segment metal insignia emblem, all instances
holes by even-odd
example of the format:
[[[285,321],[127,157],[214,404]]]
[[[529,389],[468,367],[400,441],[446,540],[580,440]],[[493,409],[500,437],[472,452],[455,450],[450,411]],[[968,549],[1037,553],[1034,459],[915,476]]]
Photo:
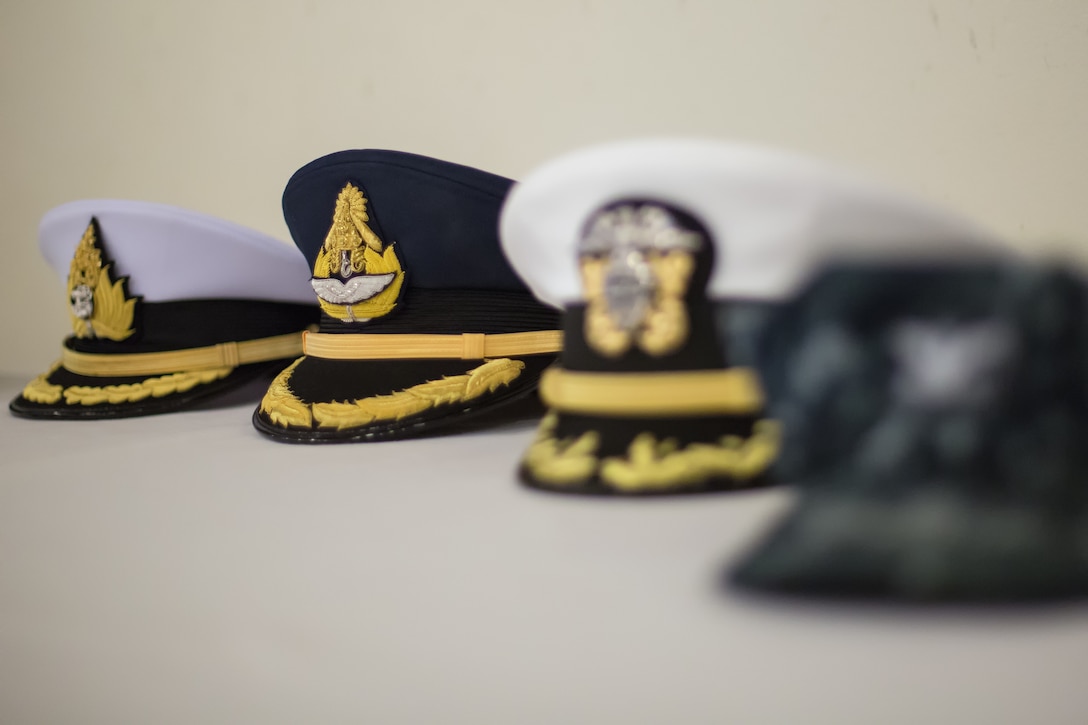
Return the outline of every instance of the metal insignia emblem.
[[[344,322],[364,321],[387,314],[395,307],[403,281],[404,273],[392,244],[385,245],[368,225],[367,200],[355,185],[348,183],[341,191],[336,201],[333,222],[315,262],[311,284],[325,313]]]
[[[70,295],[70,305],[72,314],[81,320],[87,321],[91,318],[93,311],[93,290],[88,284],[78,284],[72,291]]]
[[[650,267],[639,254],[628,254],[610,258],[610,263],[605,274],[604,287],[605,302],[609,313],[620,328],[628,332],[634,331],[640,324],[651,302],[655,285]]]
[[[128,296],[126,291],[127,277],[114,280],[111,274],[111,263],[99,241],[99,231],[96,219],[92,219],[75,250],[70,268],[68,280],[69,309],[71,314],[74,336],[81,338],[99,337],[116,341],[124,340],[133,334],[136,298]]]
[[[1012,330],[1000,321],[990,320],[961,325],[928,323],[921,320],[907,320],[894,328],[891,334],[892,350],[898,367],[892,385],[896,398],[908,405],[925,408],[972,407],[984,405],[997,396],[1002,382],[1002,374],[1016,347]]]
[[[610,207],[594,215],[579,246],[580,264],[587,301],[586,340],[600,354],[610,357],[622,355],[634,344],[650,355],[665,355],[682,345],[688,334],[688,319],[683,300],[694,264],[694,254],[703,244],[703,235],[682,227],[666,208],[653,204]]]

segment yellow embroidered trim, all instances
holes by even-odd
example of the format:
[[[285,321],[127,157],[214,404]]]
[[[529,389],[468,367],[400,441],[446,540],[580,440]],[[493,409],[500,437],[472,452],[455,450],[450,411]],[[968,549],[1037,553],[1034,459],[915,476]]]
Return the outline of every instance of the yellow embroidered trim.
[[[541,422],[535,439],[525,455],[524,464],[537,480],[560,485],[573,485],[583,483],[589,480],[595,475],[598,465],[596,454],[599,443],[599,435],[592,431],[584,433],[576,439],[557,440],[553,434],[558,421],[556,412],[549,412]]]
[[[520,375],[525,363],[504,358],[487,362],[464,375],[445,377],[439,380],[426,382],[389,395],[371,397],[348,403],[317,403],[312,406],[314,418],[319,427],[341,429],[365,425],[377,420],[396,420],[425,411],[436,406],[467,401],[508,384]]]
[[[80,338],[98,337],[118,341],[128,338],[134,331],[132,327],[135,309],[135,299],[126,297],[124,280],[110,281],[110,264],[104,264],[104,253],[97,240],[96,222],[92,219],[76,248],[70,268],[67,291],[69,296],[70,314],[74,334]],[[93,302],[90,318],[84,319],[73,313],[71,307],[73,294],[78,288],[92,295]]]
[[[312,424],[312,413],[309,405],[304,403],[295,396],[289,385],[289,381],[295,369],[305,358],[300,357],[273,380],[260,405],[261,412],[267,415],[272,423],[285,428],[291,426],[310,428]]]
[[[330,279],[339,273],[343,278],[362,273],[369,275],[393,274],[393,278],[386,287],[373,296],[354,304],[337,304],[319,297],[319,303],[326,314],[343,321],[366,320],[386,315],[395,307],[404,278],[404,272],[392,244],[383,247],[383,242],[368,225],[367,200],[358,188],[349,182],[341,191],[336,201],[332,225],[315,260],[314,280]]]
[[[754,414],[763,409],[764,400],[757,374],[751,368],[736,367],[719,370],[678,371],[643,373],[606,373],[571,371],[556,366],[545,371],[540,384],[540,397],[551,408],[564,412],[601,415],[636,416],[739,414]]]
[[[746,439],[733,435],[722,436],[716,443],[693,443],[678,451],[676,441],[669,439],[658,442],[653,435],[646,433],[637,436],[628,448],[627,458],[611,457],[601,461],[600,479],[618,490],[628,492],[666,489],[702,481],[709,477],[726,476],[739,480],[748,480],[766,471],[777,457],[780,447],[780,426],[776,421],[764,419],[756,422],[753,427],[753,434]]]
[[[631,493],[669,490],[700,482],[712,477],[730,477],[739,481],[749,480],[767,471],[776,458],[781,447],[781,429],[777,421],[766,419],[755,422],[751,436],[747,438],[731,435],[721,437],[717,442],[693,443],[679,450],[675,439],[658,440],[650,433],[642,433],[631,442],[625,457],[617,456],[598,459],[599,435],[591,430],[574,439],[557,440],[554,436],[557,419],[556,413],[549,413],[541,424],[537,437],[525,457],[525,465],[537,480],[556,485],[575,485],[588,482],[596,475],[603,484],[619,491]]]
[[[64,389],[65,402],[70,405],[78,403],[85,406],[105,403],[116,404],[138,402],[149,397],[159,398],[168,395],[185,392],[200,384],[206,384],[225,377],[231,373],[234,368],[226,368],[189,372],[182,372],[148,379],[139,383],[98,387],[94,386],[73,386]]]
[[[48,371],[37,377],[25,386],[22,392],[23,397],[32,402],[42,404],[53,404],[61,399],[64,386],[48,384],[47,380],[61,365],[60,360],[52,365]]]
[[[276,377],[262,401],[260,409],[274,425],[282,426],[333,428],[339,430],[366,425],[376,421],[388,421],[397,420],[426,411],[434,407],[468,401],[509,384],[521,374],[525,364],[520,361],[503,358],[489,361],[465,374],[425,382],[394,393],[351,401],[307,404],[302,402],[290,388],[289,381],[301,358]]]
[[[302,332],[297,332],[272,337],[236,342],[230,342],[204,347],[162,352],[118,354],[87,353],[74,351],[67,348],[62,349],[62,360],[64,367],[76,374],[101,377],[121,377],[164,374],[180,371],[191,372],[229,367],[293,357],[302,352]]]
[[[229,367],[199,371],[186,371],[149,379],[131,384],[100,386],[64,386],[47,384],[47,379],[60,365],[59,361],[46,373],[36,378],[23,389],[23,396],[32,402],[43,404],[56,404],[63,396],[65,404],[90,406],[107,403],[112,405],[137,402],[150,397],[156,398],[188,391],[197,385],[209,383],[226,376],[234,369]]]
[[[562,347],[562,332],[558,330],[498,334],[351,334],[303,333],[303,350],[305,354],[328,359],[356,360],[397,359],[480,359],[559,352]]]

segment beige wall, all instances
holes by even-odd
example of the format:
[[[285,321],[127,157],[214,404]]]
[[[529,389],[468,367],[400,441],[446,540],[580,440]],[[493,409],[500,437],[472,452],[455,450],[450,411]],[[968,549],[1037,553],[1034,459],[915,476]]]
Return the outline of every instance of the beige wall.
[[[36,374],[52,359],[68,326],[61,287],[36,250],[35,232],[40,215],[60,202],[87,197],[137,198],[193,207],[288,239],[278,206],[283,185],[295,168],[328,151],[364,147],[392,148],[432,155],[516,177],[556,153],[593,142],[642,134],[697,134],[778,144],[850,162],[923,195],[952,204],[1028,247],[1059,242],[1088,249],[1088,7],[1085,0],[689,0],[660,1],[370,0],[137,0],[108,2],[0,0],[0,332],[0,373]]]

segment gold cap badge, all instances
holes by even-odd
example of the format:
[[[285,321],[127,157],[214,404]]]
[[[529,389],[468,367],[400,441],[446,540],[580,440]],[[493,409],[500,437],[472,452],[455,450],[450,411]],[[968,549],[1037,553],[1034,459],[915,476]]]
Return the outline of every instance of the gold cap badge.
[[[136,298],[126,295],[127,277],[114,280],[110,274],[111,262],[99,241],[99,232],[97,220],[92,218],[76,248],[71,265],[67,287],[73,332],[79,338],[104,338],[116,341],[124,340],[132,335]]]
[[[358,188],[349,182],[342,190],[337,198],[332,225],[316,258],[311,283],[324,313],[345,322],[363,321],[386,315],[395,307],[405,274],[392,244],[386,246],[368,225],[367,200]]]
[[[624,355],[634,343],[648,355],[660,356],[674,352],[688,339],[689,319],[684,300],[695,265],[695,252],[704,244],[702,234],[682,228],[667,210],[653,203],[639,206],[623,205],[594,214],[579,247],[581,275],[586,299],[585,334],[588,344],[601,355],[612,357]]]

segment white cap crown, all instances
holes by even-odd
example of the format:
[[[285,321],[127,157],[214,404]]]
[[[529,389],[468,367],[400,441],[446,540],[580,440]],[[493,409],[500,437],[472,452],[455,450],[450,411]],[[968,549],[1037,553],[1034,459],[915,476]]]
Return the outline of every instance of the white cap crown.
[[[608,144],[570,153],[540,167],[513,189],[503,209],[500,226],[503,251],[539,299],[558,307],[583,299],[577,265],[577,248],[588,219],[602,206],[624,199],[654,200],[673,205],[697,217],[708,229],[716,246],[715,261],[707,289],[711,298],[780,299],[792,293],[824,260],[845,257],[931,259],[939,260],[976,254],[1010,254],[997,238],[971,222],[829,164],[793,154],[747,145],[683,139],[649,139]]]
[[[39,244],[43,256],[62,280],[67,280],[73,254],[92,218],[97,218],[104,248],[113,265],[113,277],[128,277],[128,291],[150,303],[187,299],[245,299],[315,304],[310,283],[310,271],[301,253],[292,245],[230,222],[177,207],[129,200],[80,200],[56,207],[44,215],[39,226]]]

